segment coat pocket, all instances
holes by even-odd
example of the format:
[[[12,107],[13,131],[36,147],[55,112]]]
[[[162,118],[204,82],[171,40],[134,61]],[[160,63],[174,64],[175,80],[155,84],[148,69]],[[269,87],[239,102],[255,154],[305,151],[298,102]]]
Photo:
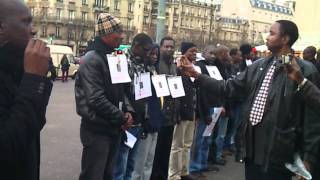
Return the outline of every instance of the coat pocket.
[[[296,148],[297,135],[296,128],[292,127],[291,128],[283,129],[285,130],[276,128],[276,132],[271,153],[271,157],[272,161],[280,165],[283,165],[284,167],[284,163],[293,161],[293,153],[297,151]]]

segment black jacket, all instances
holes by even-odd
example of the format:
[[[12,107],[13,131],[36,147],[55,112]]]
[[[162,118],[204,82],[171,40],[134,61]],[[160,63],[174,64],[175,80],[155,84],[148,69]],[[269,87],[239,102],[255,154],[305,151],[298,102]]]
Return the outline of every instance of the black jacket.
[[[261,165],[265,168],[272,166],[273,168],[284,169],[284,163],[292,161],[293,153],[300,150],[304,154],[304,159],[310,162],[311,164],[315,162],[319,145],[317,140],[320,134],[320,111],[306,106],[302,97],[296,92],[297,86],[294,82],[289,80],[281,65],[277,66],[268,97],[262,122],[253,127],[249,121],[249,113],[251,109],[253,101],[261,85],[265,73],[273,60],[268,58],[256,61],[243,72],[234,79],[225,81],[218,81],[201,74],[196,82],[201,88],[205,88],[209,90],[218,97],[224,99],[244,99],[242,107],[242,122],[237,137],[240,139],[243,156],[248,158]],[[320,77],[315,67],[304,61],[298,59],[298,63],[305,77],[316,84],[320,82],[316,79]]]
[[[191,77],[183,76],[182,74],[182,79],[183,85],[185,92],[185,96],[181,97],[180,100],[180,120],[184,120],[193,121],[195,117],[197,101],[196,96],[196,90],[194,85],[190,78]]]
[[[23,60],[23,56],[17,55],[16,49],[14,52],[5,50],[5,48],[1,48],[0,51],[0,172],[0,179],[21,180],[39,180],[40,152],[40,132],[46,121],[45,117],[46,109],[49,99],[51,93],[52,83],[45,77],[24,73],[22,68]]]
[[[88,51],[83,58],[83,65],[81,63],[75,83],[75,95],[77,112],[82,118],[81,126],[92,132],[110,136],[116,136],[120,134],[122,125],[126,122],[123,111],[132,111],[132,110],[125,97],[122,84],[112,84],[107,59],[106,54],[113,52],[113,49],[104,44],[99,38],[96,38],[94,42],[92,42],[90,47],[88,47]],[[119,105],[123,104],[122,110],[119,109]]]
[[[180,98],[173,98],[170,96],[165,96],[163,99],[163,107],[162,112],[165,118],[165,120],[163,126],[171,126],[175,125],[179,118],[180,112],[179,108],[180,106]],[[165,74],[168,76],[176,76],[177,74],[177,69],[176,64],[172,63],[168,63],[166,59],[165,60],[163,56],[160,56],[160,60],[158,65],[159,73],[160,74]]]
[[[210,111],[209,109],[213,107],[212,101],[216,103],[214,105],[218,106],[222,104],[220,103],[219,103],[217,98],[208,91],[205,89],[201,88],[197,88],[197,116],[200,118],[204,118],[208,116],[210,116]],[[215,65],[214,61],[204,60],[200,60],[202,61],[197,61],[195,65],[199,66],[201,70],[201,73],[209,76],[209,73],[206,67],[207,65],[210,66],[215,66]]]
[[[135,85],[134,78],[135,74],[138,78],[141,72],[142,73],[150,72],[151,75],[153,73],[149,71],[151,70],[155,70],[155,67],[146,63],[147,60],[135,55],[129,50],[127,54],[128,62],[128,67],[129,75],[131,79],[131,82],[129,83],[124,84],[124,90],[125,94],[132,106],[134,113],[132,113],[134,121],[134,125],[141,125],[146,126],[147,116],[147,111],[148,102],[151,97],[144,98],[137,100],[135,100]]]

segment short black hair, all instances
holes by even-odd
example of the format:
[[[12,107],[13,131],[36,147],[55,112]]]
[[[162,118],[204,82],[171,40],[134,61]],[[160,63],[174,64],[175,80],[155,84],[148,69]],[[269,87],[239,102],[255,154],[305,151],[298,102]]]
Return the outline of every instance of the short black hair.
[[[239,50],[238,48],[232,48],[229,53],[230,56],[236,55]]]
[[[315,56],[317,52],[317,49],[313,46],[308,46],[308,47],[303,50],[305,51],[306,50],[310,52],[312,55],[313,56]]]
[[[288,20],[277,20],[279,21],[275,21],[280,24],[280,31],[282,36],[287,36],[289,37],[289,41],[288,44],[290,47],[295,43],[299,36],[299,33],[297,25],[293,22]]]
[[[249,55],[250,54],[252,50],[252,46],[250,44],[246,43],[244,45],[243,43],[240,47],[240,50],[243,56],[244,55]]]
[[[143,45],[151,44],[152,46],[153,42],[153,41],[147,34],[143,33],[140,33],[138,34],[134,37],[132,42],[132,46],[139,45],[145,46]]]
[[[162,46],[165,40],[173,41],[175,45],[175,41],[172,37],[168,36],[165,36],[167,37],[162,38],[160,42],[160,46]]]

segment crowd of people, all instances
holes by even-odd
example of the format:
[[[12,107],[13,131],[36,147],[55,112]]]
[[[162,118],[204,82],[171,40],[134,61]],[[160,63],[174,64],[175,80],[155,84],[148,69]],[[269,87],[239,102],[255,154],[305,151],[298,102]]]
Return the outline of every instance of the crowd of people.
[[[238,48],[232,48],[222,45],[216,46],[208,45],[201,51],[194,42],[183,42],[178,46],[172,37],[164,37],[157,45],[146,33],[138,33],[132,40],[131,47],[123,57],[113,53],[119,47],[125,37],[123,26],[119,19],[107,13],[101,13],[95,26],[96,36],[90,43],[82,60],[75,82],[76,109],[81,118],[80,136],[83,147],[79,180],[181,180],[207,179],[205,172],[217,172],[227,164],[227,156],[234,155],[235,161],[245,164],[245,180],[289,180],[295,175],[286,168],[285,163],[293,163],[297,153],[303,160],[304,167],[310,172],[315,180],[320,179],[320,86],[319,61],[315,60],[316,48],[309,46],[303,53],[303,60],[293,55],[291,47],[299,36],[297,27],[292,21],[278,20],[271,27],[267,42],[268,48],[271,52],[270,56],[258,59],[256,50],[248,44],[243,44]],[[52,83],[46,76],[50,62],[50,50],[43,41],[32,39],[36,32],[32,25],[32,17],[27,7],[20,0],[1,0],[0,5],[0,156],[0,179],[22,180],[39,180],[40,154],[40,132],[45,123],[46,108],[51,93]],[[179,97],[169,96],[157,96],[156,87],[150,81],[151,77],[164,74],[166,78],[181,78],[184,94]],[[149,95],[141,94],[141,90],[148,86],[145,79],[149,79],[151,90]],[[126,67],[129,78],[116,76],[112,73],[122,72]],[[181,56],[177,59],[174,54],[176,46],[180,47]]]

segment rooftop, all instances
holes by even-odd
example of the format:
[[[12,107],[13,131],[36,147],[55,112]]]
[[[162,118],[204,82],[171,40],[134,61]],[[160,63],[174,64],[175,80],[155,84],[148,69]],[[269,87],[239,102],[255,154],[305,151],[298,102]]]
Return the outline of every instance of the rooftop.
[[[284,14],[289,15],[293,15],[292,10],[290,8],[283,6],[267,2],[259,0],[250,0],[250,2],[253,7],[262,9],[271,11]]]

